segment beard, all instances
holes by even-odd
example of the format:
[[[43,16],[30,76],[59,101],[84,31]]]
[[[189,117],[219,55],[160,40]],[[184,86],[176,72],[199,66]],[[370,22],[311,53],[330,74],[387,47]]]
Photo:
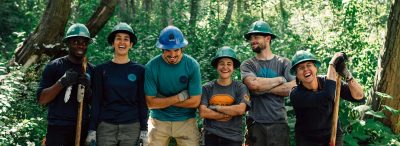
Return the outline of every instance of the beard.
[[[266,48],[261,47],[263,46],[258,45],[257,47],[253,48],[252,49],[253,52],[258,53],[262,53],[260,52]]]

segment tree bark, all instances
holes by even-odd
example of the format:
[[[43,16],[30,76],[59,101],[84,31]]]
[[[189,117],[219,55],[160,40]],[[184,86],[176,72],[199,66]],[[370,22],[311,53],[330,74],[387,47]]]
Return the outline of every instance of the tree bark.
[[[221,25],[218,30],[219,30],[216,36],[215,37],[214,41],[213,46],[217,48],[220,47],[221,44],[223,44],[223,39],[222,39],[225,34],[226,31],[229,25],[231,20],[232,14],[234,7],[234,1],[236,0],[229,0],[228,5],[227,12],[224,19],[222,24]]]
[[[64,30],[70,14],[71,12],[71,4],[72,0],[49,0],[45,11],[41,18],[40,22],[34,32],[27,37],[22,46],[18,47],[15,52],[14,59],[11,60],[11,63],[17,63],[22,65],[22,70],[24,70],[37,61],[41,56],[43,54],[54,57],[58,57],[67,54],[67,50],[65,46],[62,42],[64,35]],[[96,35],[111,17],[117,3],[117,0],[102,0],[99,6],[86,25],[88,28],[92,37],[96,36]]]
[[[196,37],[195,31],[196,29],[197,16],[198,12],[199,2],[201,0],[191,0],[190,3],[190,11],[189,28],[189,33],[192,37]]]
[[[161,15],[160,14],[161,18],[161,23],[163,29],[165,27],[168,26],[168,21],[170,17],[168,11],[170,9],[169,4],[169,0],[160,0],[161,10],[160,9]]]
[[[398,89],[400,85],[398,79],[400,79],[400,42],[400,0],[396,0],[392,6],[391,11],[388,22],[388,29],[386,37],[385,48],[381,50],[380,55],[378,62],[378,68],[375,77],[373,97],[372,101],[372,105],[374,110],[379,110],[381,105],[386,105],[395,109],[400,109],[400,90]],[[386,111],[384,112],[387,117],[383,122],[391,127],[394,133],[398,134],[400,131],[399,119],[399,115],[394,115],[391,113]],[[377,96],[376,92],[380,92],[385,93],[393,97],[392,99],[384,98]]]
[[[97,35],[97,34],[104,26],[110,18],[112,15],[118,2],[118,0],[102,0],[100,3],[99,7],[97,9],[93,14],[89,20],[86,25],[90,32],[92,38],[93,37]]]
[[[63,48],[61,41],[64,35],[64,29],[68,20],[71,10],[71,4],[72,0],[49,0],[45,11],[40,21],[38,26],[32,34],[30,34],[22,46],[17,48],[15,52],[15,58],[11,61],[14,61],[19,64],[23,65],[23,68],[27,68],[33,63],[40,57],[42,53],[52,56],[59,54],[67,49],[60,49]]]

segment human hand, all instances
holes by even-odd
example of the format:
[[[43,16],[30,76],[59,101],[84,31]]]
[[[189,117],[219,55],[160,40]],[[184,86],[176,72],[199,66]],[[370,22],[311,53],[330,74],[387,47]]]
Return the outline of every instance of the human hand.
[[[337,73],[338,71],[338,73],[343,71],[346,66],[345,63],[348,59],[346,54],[343,52],[337,52],[339,53],[335,53],[335,55],[334,55],[329,63],[330,64],[334,66],[336,71]]]
[[[140,134],[139,138],[142,142],[142,146],[147,146],[147,142],[148,136],[147,135],[148,131],[142,130],[141,132],[140,130]]]
[[[210,105],[208,108],[214,111],[218,111],[219,106],[217,105]]]
[[[65,72],[65,73],[58,81],[62,87],[67,87],[71,86],[77,82],[78,77],[78,73],[75,71],[71,69]]]
[[[85,145],[88,146],[95,145],[96,143],[96,131],[90,130],[88,133],[88,134],[85,141]]]
[[[281,82],[282,84],[287,82],[286,78],[284,76],[280,76],[281,80]]]
[[[180,102],[184,101],[190,97],[187,90],[184,90],[177,94],[178,97]]]
[[[87,98],[91,97],[92,96],[92,92],[91,85],[90,75],[86,73],[87,74],[80,74],[78,78],[78,84],[79,84],[85,87],[85,95],[83,95]]]
[[[225,114],[224,113],[224,117],[222,119],[216,120],[219,121],[224,122],[228,121],[232,119],[232,116]]]
[[[347,68],[346,65],[343,70],[340,72],[338,72],[338,74],[346,79],[346,81],[348,81],[352,79],[353,78],[351,73],[350,72]]]

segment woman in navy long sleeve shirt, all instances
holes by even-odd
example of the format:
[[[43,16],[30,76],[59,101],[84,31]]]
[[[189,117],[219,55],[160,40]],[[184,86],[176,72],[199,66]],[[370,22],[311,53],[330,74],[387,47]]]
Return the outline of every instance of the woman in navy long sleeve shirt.
[[[362,88],[358,82],[351,76],[344,63],[344,53],[336,53],[332,59],[328,68],[328,72],[326,76],[317,76],[318,66],[319,68],[321,63],[310,53],[305,51],[297,51],[292,60],[292,66],[290,70],[291,74],[296,75],[297,87],[294,87],[290,94],[290,97],[296,116],[295,132],[296,146],[324,146],[329,145],[331,132],[336,85],[335,77],[339,74],[346,79],[346,82],[341,81],[342,83],[340,88],[341,90],[340,95],[342,99],[354,102],[360,102],[364,101]],[[337,132],[336,145],[343,145],[342,132],[340,128],[340,124],[338,124]]]

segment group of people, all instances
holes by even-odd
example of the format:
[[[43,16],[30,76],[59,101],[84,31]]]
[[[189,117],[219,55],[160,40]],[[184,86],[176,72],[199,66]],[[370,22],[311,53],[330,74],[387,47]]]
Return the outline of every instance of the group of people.
[[[162,52],[143,65],[130,60],[128,55],[129,51],[138,41],[133,29],[126,23],[118,23],[108,36],[108,43],[113,47],[114,55],[112,59],[94,67],[93,65],[87,62],[85,56],[88,46],[92,42],[88,29],[82,24],[77,23],[69,27],[63,41],[69,49],[69,54],[49,62],[44,69],[37,92],[38,103],[48,107],[48,123],[45,144],[49,146],[74,145],[77,120],[77,115],[82,115],[80,145],[134,145],[167,146],[173,137],[179,146],[216,146],[220,145],[241,146],[244,142],[251,146],[287,146],[290,142],[288,125],[285,106],[285,97],[289,96],[296,115],[295,136],[297,146],[324,146],[329,144],[336,88],[341,90],[340,96],[349,101],[362,102],[364,94],[361,85],[354,79],[345,64],[347,57],[344,53],[336,53],[331,59],[326,76],[317,76],[318,70],[321,64],[312,53],[301,50],[296,52],[291,60],[274,54],[271,49],[271,42],[277,37],[265,21],[256,21],[251,25],[249,30],[244,36],[249,43],[255,56],[242,62],[238,60],[233,49],[227,46],[218,49],[215,56],[210,62],[218,74],[218,78],[202,85],[200,66],[196,60],[183,52],[188,43],[180,29],[174,26],[168,26],[161,31],[156,45]],[[85,86],[82,113],[78,112],[79,102],[77,92],[81,86]],[[338,123],[336,145],[343,145],[342,131]],[[198,129],[196,118],[197,108],[200,117],[204,119],[202,131]],[[232,75],[236,68],[240,68],[241,81],[232,80]],[[335,87],[338,75],[344,77],[340,88]],[[246,123],[242,122],[245,114],[246,118]],[[248,133],[243,132],[246,125]]]

